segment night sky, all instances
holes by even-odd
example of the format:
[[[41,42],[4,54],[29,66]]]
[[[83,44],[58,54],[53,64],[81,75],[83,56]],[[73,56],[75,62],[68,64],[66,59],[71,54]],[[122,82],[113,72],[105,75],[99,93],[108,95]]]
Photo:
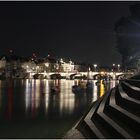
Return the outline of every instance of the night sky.
[[[115,48],[116,43],[114,27],[116,21],[120,19],[122,16],[126,16],[130,15],[129,10],[130,5],[134,4],[134,2],[94,2],[96,1],[88,2],[37,2],[27,2],[0,2],[0,55],[8,52],[8,50],[12,49],[16,55],[27,56],[31,56],[32,53],[36,53],[38,57],[43,57],[49,54],[56,57],[62,57],[71,58],[72,60],[88,62],[89,63],[96,63],[100,65],[112,65],[112,63],[121,63],[121,57]]]

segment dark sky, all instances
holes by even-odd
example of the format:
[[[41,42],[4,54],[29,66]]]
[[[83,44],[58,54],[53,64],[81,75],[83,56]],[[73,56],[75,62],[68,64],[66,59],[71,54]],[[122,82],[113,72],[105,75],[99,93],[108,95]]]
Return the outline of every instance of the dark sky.
[[[129,5],[133,5],[133,2],[93,2],[53,2],[27,2],[0,2],[0,54],[3,54],[10,49],[13,49],[16,55],[29,56],[34,52],[39,56],[45,56],[49,53],[54,56],[71,58],[73,60],[83,61],[93,63],[97,63],[100,65],[112,65],[112,63],[121,63],[121,58],[115,47],[116,44],[115,39],[114,24],[120,17],[129,15]]]

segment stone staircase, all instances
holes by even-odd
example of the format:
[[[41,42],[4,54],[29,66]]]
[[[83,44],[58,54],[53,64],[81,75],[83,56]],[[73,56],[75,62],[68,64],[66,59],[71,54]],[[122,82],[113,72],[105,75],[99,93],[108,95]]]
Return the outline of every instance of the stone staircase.
[[[75,129],[79,132],[82,137],[87,138],[127,138],[127,139],[132,138],[140,138],[140,80],[136,78],[135,79],[131,78],[133,79],[129,79],[121,81],[118,85],[109,92],[104,95],[104,96],[94,103],[94,104],[88,113],[83,117],[78,125],[77,125]],[[78,137],[74,137],[72,138],[76,138]]]

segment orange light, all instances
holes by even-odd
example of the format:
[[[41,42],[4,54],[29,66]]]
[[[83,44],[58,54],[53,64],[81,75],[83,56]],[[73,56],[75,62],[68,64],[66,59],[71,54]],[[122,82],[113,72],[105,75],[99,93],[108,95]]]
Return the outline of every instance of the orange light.
[[[100,96],[101,98],[104,94],[104,87],[103,80],[101,80],[100,83]]]

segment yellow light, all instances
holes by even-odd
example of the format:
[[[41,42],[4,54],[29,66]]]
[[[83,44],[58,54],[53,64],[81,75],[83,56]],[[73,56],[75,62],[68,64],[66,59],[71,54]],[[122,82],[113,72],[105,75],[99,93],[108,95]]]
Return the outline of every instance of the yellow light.
[[[102,75],[104,75],[106,73],[102,71],[102,72],[99,73]]]
[[[101,80],[100,83],[100,96],[101,98],[104,94],[104,87],[103,80]]]
[[[48,62],[44,64],[46,65],[44,66],[49,67],[49,63]]]

